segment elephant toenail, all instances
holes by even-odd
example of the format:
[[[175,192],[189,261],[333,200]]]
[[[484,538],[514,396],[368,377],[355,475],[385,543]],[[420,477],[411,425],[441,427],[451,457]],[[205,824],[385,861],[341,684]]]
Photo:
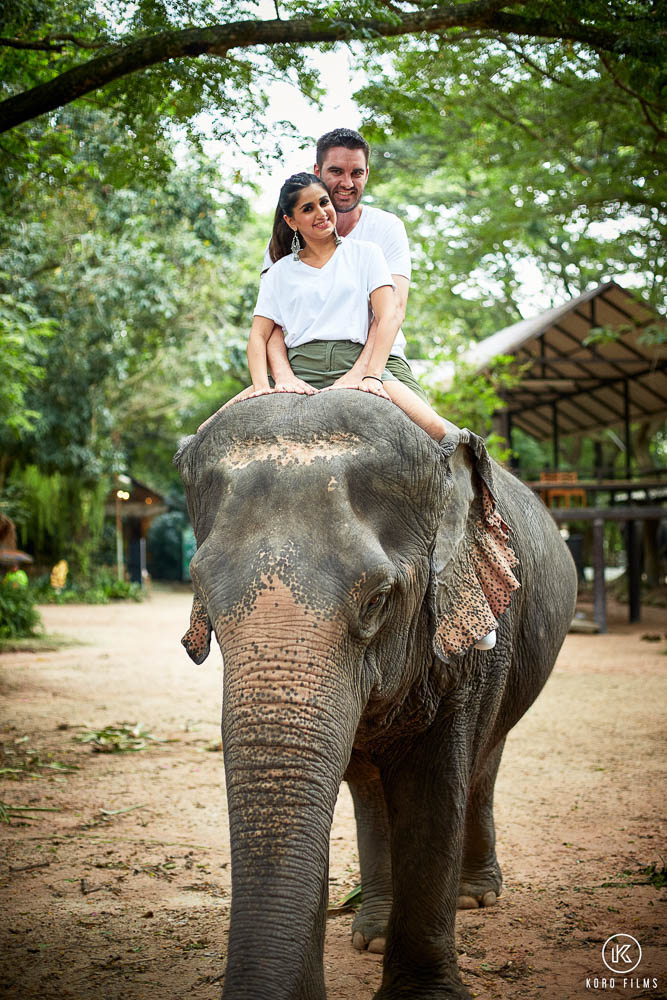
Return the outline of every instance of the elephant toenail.
[[[368,946],[368,952],[376,954],[384,954],[385,948],[385,938],[380,937],[372,939]]]
[[[487,907],[495,905],[497,901],[497,894],[493,891],[489,891],[484,894],[482,901],[482,906]]]
[[[352,941],[353,946],[357,951],[362,951],[366,949],[366,941],[362,933],[357,931],[353,934]]]
[[[471,896],[465,895],[460,895],[457,900],[457,909],[475,909],[479,907],[479,903],[477,899]]]

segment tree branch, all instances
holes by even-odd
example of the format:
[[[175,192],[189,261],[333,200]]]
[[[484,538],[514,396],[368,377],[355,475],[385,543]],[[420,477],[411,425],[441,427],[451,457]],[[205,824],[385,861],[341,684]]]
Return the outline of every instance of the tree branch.
[[[515,55],[535,73],[543,78],[548,79],[560,86],[572,89],[572,85],[563,78],[559,77],[554,74],[550,73],[528,56],[522,47],[517,47],[505,38],[499,38],[504,46]]]
[[[2,37],[0,40],[0,46],[13,48],[22,50],[62,52],[64,46],[61,44],[55,44],[46,40],[26,41],[16,38],[8,38]]]
[[[597,52],[600,60],[612,79],[614,85],[638,101],[642,109],[642,111],[650,127],[655,131],[659,138],[663,139],[667,138],[667,134],[662,130],[652,118],[648,109],[650,107],[662,113],[665,110],[653,102],[648,101],[635,91],[622,82],[614,72],[610,63],[602,52]]]
[[[108,40],[94,41],[86,40],[70,34],[59,34],[55,35],[49,35],[42,39],[32,40],[25,40],[18,38],[0,38],[0,47],[7,47],[25,50],[62,52],[65,47],[65,42],[70,42],[80,48],[91,50],[97,50],[110,44]]]
[[[287,20],[246,21],[166,32],[117,45],[113,50],[65,72],[45,83],[0,102],[0,131],[5,131],[21,123],[55,109],[134,72],[174,59],[207,55],[224,57],[230,49],[269,45],[307,45],[324,42],[377,39],[412,34],[441,32],[456,27],[477,28],[525,36],[575,41],[606,51],[632,53],[632,43],[611,31],[575,22],[560,26],[541,18],[527,18],[497,10],[508,0],[472,0],[467,3],[433,7],[402,14],[389,21],[374,19],[339,21],[312,18]]]
[[[488,108],[492,113],[523,131],[538,143],[546,148],[548,147],[548,138],[542,135],[528,124],[523,118],[519,118],[508,112],[503,111],[489,101],[485,101],[484,106]],[[560,152],[563,159],[572,170],[585,177],[590,177],[590,172],[581,166],[575,161],[563,153],[562,148]]]

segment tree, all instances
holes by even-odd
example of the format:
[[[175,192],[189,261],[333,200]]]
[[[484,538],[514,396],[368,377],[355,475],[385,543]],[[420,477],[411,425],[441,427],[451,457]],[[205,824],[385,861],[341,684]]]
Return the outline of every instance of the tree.
[[[462,37],[456,45],[436,39],[397,47],[392,59],[369,68],[370,81],[356,96],[368,113],[365,133],[373,143],[373,195],[408,218],[416,261],[408,324],[416,354],[426,354],[433,334],[443,343],[454,334],[477,340],[521,318],[517,308],[523,289],[534,273],[555,301],[622,273],[634,272],[645,296],[657,307],[663,302],[667,236],[664,125],[663,77],[657,68],[644,67],[642,80],[636,78],[638,66],[574,48]]]
[[[12,168],[22,197],[14,200],[3,190],[0,223],[0,333],[3,339],[0,367],[9,376],[0,388],[0,407],[13,408],[11,418],[0,427],[1,502],[24,509],[20,521],[23,534],[49,554],[70,559],[74,570],[85,573],[102,523],[105,496],[113,472],[124,468],[141,443],[145,456],[156,439],[162,443],[159,457],[153,454],[153,476],[170,463],[180,432],[179,415],[192,414],[189,430],[241,387],[227,358],[240,321],[239,302],[246,285],[226,280],[226,271],[246,272],[246,245],[235,238],[248,222],[247,201],[207,158],[192,154],[184,165],[177,166],[166,143],[133,179],[121,168],[125,150],[134,140],[112,115],[98,110],[65,109],[53,145],[39,141],[39,158],[33,159],[35,143],[28,146],[28,155]],[[210,382],[211,403],[199,387]]]
[[[6,53],[5,100],[0,105],[0,130],[7,130],[106,87],[105,105],[117,101],[128,107],[128,93],[151,93],[158,114],[182,118],[206,107],[231,110],[230,92],[246,106],[257,99],[251,86],[264,71],[292,75],[307,85],[313,82],[299,66],[298,50],[304,46],[358,40],[370,46],[380,39],[415,35],[454,39],[461,30],[492,38],[557,40],[608,53],[612,59],[628,58],[659,65],[666,21],[663,7],[653,0],[618,0],[604,5],[594,0],[475,0],[426,5],[419,0],[369,0],[353,4],[339,0],[327,5],[291,0],[276,5],[277,17],[266,21],[257,17],[254,5],[234,0],[214,4],[205,0],[186,4],[120,1],[106,18],[101,12],[105,8],[78,0],[64,10],[52,0],[9,0],[2,15],[0,44]]]

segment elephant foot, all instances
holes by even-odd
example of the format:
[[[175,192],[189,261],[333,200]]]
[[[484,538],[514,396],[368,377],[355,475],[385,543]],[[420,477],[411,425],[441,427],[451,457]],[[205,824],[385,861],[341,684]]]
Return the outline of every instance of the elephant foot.
[[[457,899],[457,909],[471,909],[484,908],[495,905],[502,889],[502,876],[500,868],[495,860],[493,864],[483,870],[474,872],[469,870],[462,872]]]
[[[389,985],[383,985],[374,996],[373,1000],[414,1000],[418,996],[420,1000],[471,1000],[471,995],[458,977],[449,979],[445,982],[431,985],[423,981],[402,983],[396,982]]]
[[[390,911],[390,903],[383,906],[376,906],[370,909],[363,905],[356,915],[352,925],[352,943],[354,948],[359,951],[365,950],[377,954],[383,954],[385,949],[386,930]]]

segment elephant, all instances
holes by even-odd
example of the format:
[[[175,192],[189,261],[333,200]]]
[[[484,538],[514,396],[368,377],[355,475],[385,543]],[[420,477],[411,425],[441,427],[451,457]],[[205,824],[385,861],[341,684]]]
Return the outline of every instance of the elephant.
[[[374,1000],[438,1000],[470,996],[459,976],[454,939],[456,906],[490,906],[501,892],[502,880],[494,846],[493,789],[506,734],[534,701],[551,670],[572,618],[577,586],[573,562],[546,508],[515,476],[491,461],[481,437],[454,426],[438,444],[388,400],[355,390],[341,389],[307,396],[279,392],[243,401],[223,410],[204,430],[184,441],[176,456],[198,545],[191,564],[194,598],[190,626],[182,641],[196,664],[205,660],[214,630],[224,662],[222,731],[230,827],[232,878],[231,924],[222,1000],[324,1000],[323,950],[327,903],[329,836],[340,782],[350,783],[357,826],[363,902],[352,927],[354,946],[384,952],[382,982]],[[496,627],[498,639],[491,651],[476,650],[473,644]]]

